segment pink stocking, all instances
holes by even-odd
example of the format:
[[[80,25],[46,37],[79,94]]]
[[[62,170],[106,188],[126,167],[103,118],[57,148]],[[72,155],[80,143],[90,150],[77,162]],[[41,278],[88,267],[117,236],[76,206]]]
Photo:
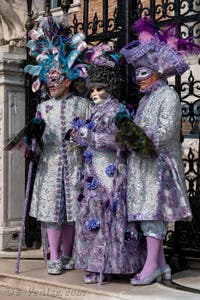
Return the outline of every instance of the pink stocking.
[[[161,239],[160,243],[160,247],[158,259],[159,267],[162,267],[166,265],[165,255],[164,254],[163,242]]]
[[[147,256],[143,269],[140,273],[140,274],[142,277],[146,277],[150,276],[159,268],[159,264],[158,263],[160,250],[161,240],[152,237],[148,237],[146,238],[147,242]]]
[[[60,248],[61,236],[61,230],[59,230],[51,229],[47,228],[47,232],[50,248],[50,260],[54,260],[58,259],[59,255]]]
[[[65,256],[72,256],[72,252],[74,239],[75,230],[75,226],[67,224],[64,224],[62,227],[62,254]]]

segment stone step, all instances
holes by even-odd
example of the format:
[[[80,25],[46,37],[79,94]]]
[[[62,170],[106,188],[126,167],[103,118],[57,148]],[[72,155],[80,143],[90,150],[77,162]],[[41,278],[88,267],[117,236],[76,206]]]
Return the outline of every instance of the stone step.
[[[54,300],[58,299],[95,300],[138,300],[151,300],[168,299],[173,300],[177,299],[186,300],[200,300],[200,294],[191,292],[191,290],[187,291],[179,289],[174,289],[169,286],[157,283],[147,286],[140,287],[138,286],[131,286],[128,281],[118,281],[106,283],[102,285],[95,284],[87,285],[83,283],[83,276],[85,272],[77,270],[65,272],[61,275],[48,275],[46,271],[46,265],[42,259],[22,259],[20,265],[20,273],[15,275],[15,259],[0,259],[0,286],[7,290],[16,290],[21,291],[22,295],[36,296],[41,298],[45,297],[54,298]],[[185,283],[188,287],[188,281],[192,283],[195,280],[199,287],[200,278],[200,274],[199,270],[195,270],[196,273],[192,272],[188,274],[185,270],[184,276],[179,275],[174,276],[173,280],[177,280],[179,284]],[[193,284],[193,288],[198,287]],[[14,300],[11,297],[10,300]]]

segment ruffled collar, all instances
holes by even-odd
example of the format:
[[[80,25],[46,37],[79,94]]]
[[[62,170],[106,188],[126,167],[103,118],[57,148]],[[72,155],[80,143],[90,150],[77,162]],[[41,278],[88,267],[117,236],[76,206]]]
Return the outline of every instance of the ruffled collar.
[[[143,92],[146,96],[148,93],[148,95],[155,91],[159,88],[167,84],[167,80],[165,78],[161,78],[163,79],[160,79],[155,82],[144,91]]]
[[[94,111],[103,110],[108,106],[110,102],[114,100],[114,99],[110,94],[104,101],[98,104],[92,104],[92,108]]]
[[[58,102],[59,101],[63,101],[64,99],[64,101],[68,99],[73,96],[73,93],[70,92],[70,93],[66,95],[62,98],[52,98],[52,100]]]

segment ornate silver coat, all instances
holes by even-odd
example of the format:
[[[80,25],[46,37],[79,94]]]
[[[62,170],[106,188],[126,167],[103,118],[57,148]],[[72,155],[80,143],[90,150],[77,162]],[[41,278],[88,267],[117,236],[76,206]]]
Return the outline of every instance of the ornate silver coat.
[[[30,212],[30,215],[44,222],[55,222],[60,224],[64,221],[62,219],[63,205],[66,209],[67,221],[75,221],[77,212],[77,198],[80,192],[80,182],[82,170],[82,151],[80,147],[70,144],[70,142],[64,139],[67,131],[71,128],[73,119],[77,116],[81,116],[83,119],[87,118],[89,106],[89,100],[70,94],[64,99],[59,100],[51,99],[40,104],[37,109],[40,113],[46,124],[45,130],[43,135],[44,147],[42,156],[39,163],[35,181]],[[60,200],[64,198],[64,203]]]
[[[142,158],[138,153],[131,152],[128,160],[127,193],[128,220],[159,220],[172,221],[179,220],[184,218],[191,217],[191,213],[186,191],[183,164],[181,156],[180,134],[181,120],[181,107],[179,98],[176,92],[167,85],[166,81],[162,80],[156,83],[153,87],[142,99],[139,105],[135,118],[135,122],[143,128],[148,136],[152,139],[158,150],[158,158],[154,159],[150,158]]]

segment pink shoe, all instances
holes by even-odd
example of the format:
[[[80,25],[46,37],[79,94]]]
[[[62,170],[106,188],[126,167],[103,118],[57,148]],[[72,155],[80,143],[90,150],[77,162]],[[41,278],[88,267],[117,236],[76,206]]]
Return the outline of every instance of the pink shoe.
[[[153,274],[149,276],[143,277],[142,276],[138,274],[134,276],[131,280],[131,284],[134,285],[148,285],[154,282],[160,282],[161,280],[161,272],[160,268],[156,270],[155,270]]]

